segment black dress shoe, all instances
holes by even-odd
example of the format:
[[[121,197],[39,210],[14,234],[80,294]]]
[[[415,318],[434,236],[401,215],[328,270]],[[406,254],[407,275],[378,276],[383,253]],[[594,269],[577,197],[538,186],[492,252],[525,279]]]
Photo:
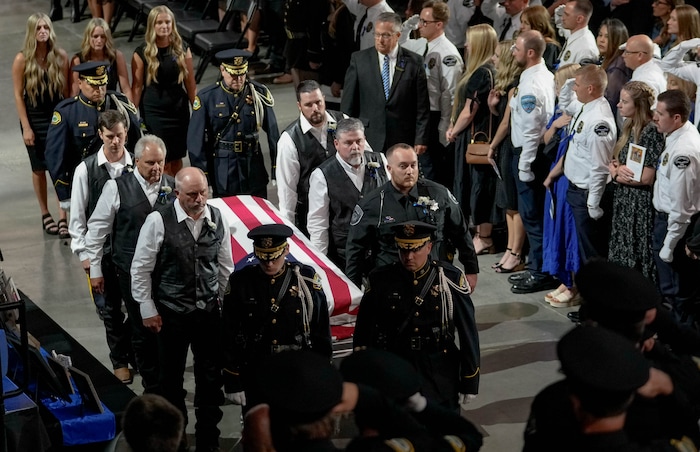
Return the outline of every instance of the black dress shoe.
[[[522,282],[529,278],[531,275],[530,271],[526,271],[519,273],[511,275],[508,277],[508,281],[512,284],[517,284]]]
[[[579,311],[572,311],[568,313],[567,312],[567,317],[573,322],[575,323],[579,323],[580,321],[580,316]]]
[[[528,278],[515,284],[511,288],[511,292],[518,294],[527,294],[557,288],[560,283],[551,276],[536,276],[531,273]]]

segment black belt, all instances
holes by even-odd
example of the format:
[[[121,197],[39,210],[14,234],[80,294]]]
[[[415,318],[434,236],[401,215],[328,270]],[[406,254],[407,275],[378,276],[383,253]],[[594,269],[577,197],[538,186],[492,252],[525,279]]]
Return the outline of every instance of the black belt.
[[[237,153],[242,153],[253,149],[256,144],[246,140],[226,141],[220,140],[217,145],[215,152],[215,157],[226,157],[226,155],[218,155],[217,151],[222,150],[227,151],[231,151]]]
[[[423,350],[428,348],[433,349],[439,349],[440,344],[439,343],[440,341],[434,337],[426,336],[410,336],[409,339],[410,349],[416,351]]]

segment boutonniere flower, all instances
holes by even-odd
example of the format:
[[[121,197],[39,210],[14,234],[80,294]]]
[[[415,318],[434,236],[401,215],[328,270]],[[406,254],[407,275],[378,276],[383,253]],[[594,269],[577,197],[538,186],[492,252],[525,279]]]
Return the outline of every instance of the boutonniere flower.
[[[381,166],[379,162],[371,161],[369,161],[366,165],[367,170],[370,172],[370,177],[371,177],[376,180],[377,178],[377,172],[380,167]]]
[[[172,188],[166,185],[162,185],[160,189],[158,194],[158,198],[157,199],[159,203],[164,204],[167,202],[168,195],[172,192]]]
[[[125,167],[125,170],[129,173],[135,172],[134,171],[134,167],[130,165],[129,165]]]
[[[328,125],[327,132],[331,133],[335,133],[337,127],[337,123],[333,122],[334,123],[328,123]]]
[[[402,59],[399,60],[397,66],[396,65],[396,70],[403,71],[405,71],[404,70],[406,66],[406,60],[402,58]]]
[[[438,202],[426,196],[420,196],[414,204],[414,207],[422,207],[429,210],[433,211],[437,211],[439,208]]]
[[[217,227],[216,223],[208,219],[207,218],[206,223],[211,231],[216,231]]]

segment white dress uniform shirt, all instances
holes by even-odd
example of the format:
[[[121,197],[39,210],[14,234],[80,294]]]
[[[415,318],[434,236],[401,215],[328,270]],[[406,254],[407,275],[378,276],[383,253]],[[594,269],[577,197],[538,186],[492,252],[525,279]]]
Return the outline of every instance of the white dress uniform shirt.
[[[560,61],[559,66],[578,63],[585,59],[597,61],[599,57],[599,50],[598,50],[595,37],[587,26],[573,33],[565,29],[562,30],[567,38],[566,42],[560,54]]]
[[[473,2],[468,6],[464,6],[464,0],[448,0],[447,5],[450,13],[448,22],[444,25],[445,34],[450,42],[452,42],[459,50],[465,47],[466,32],[469,26],[468,24],[472,17],[476,8]]]
[[[288,132],[284,131],[280,136],[277,146],[276,169],[278,200],[279,198],[279,209],[282,216],[293,223],[295,219],[298,198],[297,187],[299,181],[300,169],[299,153],[295,144]],[[324,124],[319,127],[313,127],[301,113],[299,118],[301,131],[304,134],[310,131],[319,142],[324,149],[327,149],[328,129],[337,123],[334,118],[326,111]],[[347,114],[342,116],[347,119]]]
[[[112,233],[115,217],[120,208],[120,197],[117,185],[114,179],[106,182],[94,211],[87,224],[88,231],[85,237],[85,244],[87,253],[90,260],[90,276],[93,278],[98,277],[102,277],[101,264],[102,254],[104,243],[108,235]],[[138,171],[134,169],[134,174],[152,207],[157,199],[161,186],[162,179],[156,183],[148,184]]]
[[[140,231],[131,269],[132,285],[132,296],[139,304],[141,315],[145,319],[159,315],[152,297],[152,273],[155,268],[157,257],[164,239],[164,226],[161,214],[157,212],[151,212],[147,217]],[[223,225],[228,234],[224,235],[217,257],[219,271],[218,275],[219,289],[219,295],[222,299],[228,284],[228,279],[234,268],[232,257],[230,234],[230,229],[225,217],[221,215]],[[181,206],[177,198],[174,203],[178,223],[185,222],[194,239],[197,240],[203,227],[204,221],[211,221],[211,212],[209,206],[205,207],[204,213],[196,221],[188,216]]]
[[[307,227],[310,237],[311,243],[319,249],[323,254],[328,254],[330,220],[329,216],[330,200],[328,193],[328,184],[324,174],[318,167],[312,173],[310,179],[309,204],[309,211],[307,219]],[[357,189],[361,192],[364,181],[366,166],[364,159],[358,168],[356,169],[342,159],[336,152],[335,157]],[[380,154],[383,164],[383,169],[387,175],[387,180],[390,180],[390,176],[386,170],[387,162],[384,154]]]
[[[554,76],[547,68],[544,62],[540,60],[540,63],[524,70],[521,75],[519,84],[515,93],[510,102],[511,112],[511,139],[515,147],[522,147],[518,168],[520,180],[527,182],[534,180],[534,175],[531,170],[531,165],[537,155],[537,150],[545,131],[547,123],[554,113],[555,100],[556,96],[555,91]]]
[[[86,216],[90,193],[88,182],[87,166],[84,161],[76,167],[72,181],[71,192],[71,196],[72,208],[70,212],[69,227],[69,231],[72,239],[71,244],[71,251],[76,254],[81,262],[89,258],[85,244],[85,237],[87,233],[88,218]],[[119,177],[124,167],[133,165],[131,157],[126,150],[121,159],[116,162],[109,162],[104,152],[104,146],[102,146],[97,154],[97,166],[103,165],[112,179]]]
[[[358,34],[358,28],[363,17],[367,14],[366,18],[362,24],[362,28],[359,32],[360,37],[359,48],[361,50],[374,47],[374,29],[376,25],[376,20],[379,15],[384,12],[394,12],[392,8],[383,0],[379,3],[369,8],[367,8],[356,0],[343,0],[349,11],[355,16],[354,31],[354,37]]]
[[[482,14],[493,21],[493,26],[496,32],[496,36],[500,39],[502,32],[507,24],[507,20],[509,17],[511,22],[504,39],[513,39],[513,35],[515,32],[519,32],[521,24],[521,17],[522,11],[510,17],[506,12],[505,8],[499,2],[499,0],[484,0],[481,5]],[[529,6],[533,6],[535,4],[531,2]]]
[[[463,60],[457,48],[443,34],[428,43],[427,53],[424,58],[424,64],[426,68],[427,84],[431,111],[441,111],[441,117],[438,129],[441,143],[447,146],[446,133],[449,126],[456,86],[462,73]]]
[[[700,189],[698,178],[700,171],[700,134],[692,123],[686,122],[682,127],[667,135],[665,150],[661,155],[656,173],[656,179],[654,184],[653,203],[655,210],[668,214],[668,224],[663,246],[659,253],[661,259],[667,262],[672,262],[674,249],[684,235],[693,215],[700,211]]]
[[[685,80],[695,83],[697,88],[695,102],[695,108],[694,125],[697,127],[700,123],[700,96],[700,69],[696,62],[682,61],[689,50],[677,45],[668,51],[662,60],[658,61],[659,68],[665,73],[669,73]],[[693,39],[694,43],[700,44],[700,39]]]
[[[616,123],[608,101],[602,96],[583,105],[571,124],[570,132],[572,136],[566,155],[564,166],[564,173],[571,183],[583,190],[588,190],[587,205],[589,209],[598,209],[606,185],[610,179],[609,165],[617,138]]]
[[[659,94],[667,90],[667,81],[664,72],[655,59],[651,59],[651,60],[641,65],[634,70],[630,81],[640,81],[649,85],[655,92],[655,100]],[[651,108],[655,108],[655,105]]]

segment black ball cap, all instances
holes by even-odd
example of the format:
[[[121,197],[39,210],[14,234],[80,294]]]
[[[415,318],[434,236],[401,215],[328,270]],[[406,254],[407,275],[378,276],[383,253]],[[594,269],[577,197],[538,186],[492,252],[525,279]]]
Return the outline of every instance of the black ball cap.
[[[580,326],[575,328],[562,337],[557,346],[557,353],[561,364],[562,370],[566,376],[576,382],[592,389],[610,392],[633,392],[648,381],[650,365],[633,343],[624,337],[602,327],[592,326]]]
[[[661,297],[653,283],[636,270],[603,260],[591,260],[582,266],[575,278],[576,285],[584,300],[586,317],[590,319],[601,322],[637,322],[643,319],[648,310],[657,306],[661,303]]]
[[[373,387],[383,394],[397,402],[402,403],[421,389],[419,376],[413,366],[402,358],[390,352],[376,349],[363,349],[355,352],[342,360],[340,371],[346,381],[365,385]]]
[[[294,425],[313,422],[326,416],[342,399],[343,387],[343,380],[340,372],[331,365],[329,359],[309,351],[302,350],[281,352],[263,361],[252,373],[260,402],[269,404],[272,418]]]

